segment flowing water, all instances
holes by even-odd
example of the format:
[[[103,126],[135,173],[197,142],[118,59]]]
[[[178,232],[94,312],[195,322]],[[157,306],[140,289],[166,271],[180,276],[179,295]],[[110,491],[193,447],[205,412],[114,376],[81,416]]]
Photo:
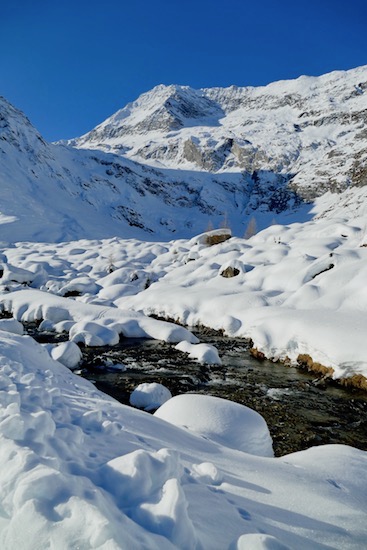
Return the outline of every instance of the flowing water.
[[[196,333],[202,342],[211,343],[217,347],[223,362],[222,366],[201,365],[174,349],[174,346],[159,341],[139,339],[121,339],[120,344],[114,347],[92,348],[83,348],[83,362],[78,371],[80,375],[93,381],[98,388],[125,404],[129,404],[130,394],[137,385],[144,382],[158,382],[168,387],[173,395],[189,392],[196,392],[226,398],[248,406],[260,413],[267,422],[273,439],[275,455],[279,456],[316,445],[334,443],[347,444],[367,451],[367,394],[361,391],[344,389],[332,382],[325,383],[314,375],[295,368],[255,359],[249,354],[246,340],[226,338],[204,330]],[[28,327],[29,332],[40,341],[51,341],[55,336],[39,333],[34,328]]]

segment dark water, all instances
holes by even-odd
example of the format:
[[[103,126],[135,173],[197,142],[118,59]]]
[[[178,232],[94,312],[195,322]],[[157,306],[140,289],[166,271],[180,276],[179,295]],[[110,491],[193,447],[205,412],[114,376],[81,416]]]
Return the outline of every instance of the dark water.
[[[275,455],[279,456],[316,445],[334,443],[347,444],[367,451],[367,394],[359,391],[347,390],[331,382],[325,384],[315,376],[297,369],[268,361],[259,361],[251,357],[247,350],[246,340],[225,338],[203,331],[196,334],[202,342],[211,343],[217,347],[223,362],[223,366],[200,365],[168,344],[154,340],[134,339],[122,339],[119,345],[111,347],[83,349],[83,363],[78,372],[84,377],[94,381],[98,388],[125,404],[129,404],[130,394],[137,385],[144,382],[158,382],[168,387],[173,395],[189,392],[196,392],[226,398],[248,406],[260,413],[266,420],[273,439]],[[52,341],[53,335],[40,334],[30,328],[30,332],[40,341]],[[116,370],[116,365],[122,365],[124,370]]]
[[[200,340],[212,343],[218,348],[223,362],[222,367],[202,365],[188,359],[186,355],[161,342],[146,340],[125,340],[118,347],[107,350],[84,350],[85,361],[81,371],[82,375],[93,380],[100,389],[126,404],[133,389],[142,382],[159,382],[168,387],[173,395],[189,392],[196,392],[226,398],[253,408],[266,419],[273,439],[275,452],[277,456],[316,445],[332,443],[344,443],[367,451],[367,394],[355,391],[348,391],[335,385],[325,385],[313,375],[292,367],[288,367],[267,361],[260,362],[250,356],[243,340],[204,336],[199,334]],[[107,365],[110,361],[123,364],[127,369],[123,372],[115,371]]]

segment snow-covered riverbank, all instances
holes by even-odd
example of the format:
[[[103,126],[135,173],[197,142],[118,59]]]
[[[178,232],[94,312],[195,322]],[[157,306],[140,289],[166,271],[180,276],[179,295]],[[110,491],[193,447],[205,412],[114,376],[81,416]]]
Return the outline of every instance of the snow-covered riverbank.
[[[216,407],[217,416],[206,423],[205,415],[212,406],[210,399],[192,397],[188,412],[187,429],[170,424],[170,410],[162,410],[161,419],[122,405],[96,390],[93,386],[50,358],[46,350],[29,337],[0,332],[1,366],[0,474],[2,490],[0,532],[1,547],[5,550],[17,548],[140,548],[306,548],[361,548],[366,541],[367,487],[364,474],[367,464],[367,453],[349,447],[336,445],[315,448],[276,459],[269,456],[267,428],[246,408],[223,401],[221,407]],[[173,400],[170,408],[175,423],[184,424],[185,407]],[[199,422],[195,424],[194,408],[199,412]],[[236,450],[236,446],[246,447],[246,452]]]
[[[232,237],[224,242],[208,247],[203,236],[166,243],[147,243],[140,241],[118,239],[52,244],[19,243],[3,250],[4,272],[1,282],[4,291],[18,291],[23,283],[44,292],[4,292],[0,299],[3,306],[20,320],[46,319],[45,326],[59,330],[72,330],[70,337],[83,342],[85,328],[82,323],[86,320],[104,328],[104,334],[116,338],[117,333],[128,335],[147,335],[173,341],[188,340],[189,336],[167,325],[163,337],[158,326],[153,330],[154,322],[129,310],[174,319],[184,324],[209,326],[231,336],[252,338],[255,347],[268,358],[296,363],[300,356],[308,356],[328,369],[334,379],[348,379],[366,388],[367,364],[365,353],[365,319],[367,308],[365,285],[367,274],[367,240],[365,222],[362,218],[349,222],[338,220],[321,220],[287,226],[274,225],[247,240]],[[53,298],[45,292],[75,299]],[[224,278],[228,266],[233,276]],[[175,338],[169,335],[169,331],[176,331]]]

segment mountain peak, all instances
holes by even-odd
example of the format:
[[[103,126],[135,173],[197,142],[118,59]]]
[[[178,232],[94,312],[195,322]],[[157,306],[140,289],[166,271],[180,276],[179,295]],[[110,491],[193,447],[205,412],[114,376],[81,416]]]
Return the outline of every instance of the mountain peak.
[[[156,86],[151,90],[140,95],[137,99],[118,111],[90,132],[69,142],[71,145],[84,148],[99,148],[109,150],[116,145],[117,151],[127,151],[123,144],[117,141],[124,141],[124,137],[139,134],[146,135],[153,132],[164,133],[177,130],[186,126],[213,124],[213,119],[217,119],[224,114],[216,101],[207,97],[203,90],[196,90],[188,86],[172,85],[165,85],[161,84]]]

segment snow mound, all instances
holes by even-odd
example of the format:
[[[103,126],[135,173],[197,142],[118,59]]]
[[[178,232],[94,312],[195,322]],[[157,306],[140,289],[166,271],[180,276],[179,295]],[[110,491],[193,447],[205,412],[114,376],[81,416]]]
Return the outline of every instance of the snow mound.
[[[76,343],[70,341],[68,342],[64,342],[53,347],[51,351],[51,357],[65,366],[71,369],[73,369],[77,367],[82,358],[82,353],[80,349]]]
[[[178,548],[193,549],[197,547],[194,528],[187,511],[188,504],[180,482],[182,473],[179,463],[177,453],[168,449],[161,449],[156,452],[151,452],[139,450],[112,460],[107,463],[103,471],[105,485],[126,508],[131,510],[131,516],[134,521],[143,528],[167,538]]]
[[[15,334],[21,335],[24,333],[24,329],[22,324],[18,321],[15,319],[0,319],[0,331],[4,331],[9,332]]]
[[[191,474],[193,478],[204,483],[215,485],[219,485],[223,482],[223,477],[214,464],[210,462],[204,462],[199,464],[193,464]]]
[[[245,534],[240,537],[239,538],[236,544],[231,546],[230,550],[291,550],[290,548],[282,543],[276,538],[272,536],[264,534],[254,533],[249,534]]]
[[[148,411],[156,409],[162,405],[167,401],[172,398],[172,395],[168,388],[163,385],[159,383],[142,383],[137,386],[133,391],[130,397],[130,404],[135,407]]]
[[[116,345],[119,341],[119,334],[114,330],[95,322],[87,321],[81,321],[74,324],[70,330],[69,335],[72,342],[85,344],[87,346],[111,346]]]
[[[222,445],[254,455],[268,457],[273,456],[272,441],[267,425],[262,416],[248,407],[216,397],[196,394],[187,394],[174,397],[161,406],[153,415],[173,424],[185,428]]]
[[[192,344],[186,341],[182,341],[175,346],[176,349],[185,353],[189,354],[189,358],[195,359],[202,363],[221,365],[221,360],[219,357],[218,352],[214,346],[209,344]]]

